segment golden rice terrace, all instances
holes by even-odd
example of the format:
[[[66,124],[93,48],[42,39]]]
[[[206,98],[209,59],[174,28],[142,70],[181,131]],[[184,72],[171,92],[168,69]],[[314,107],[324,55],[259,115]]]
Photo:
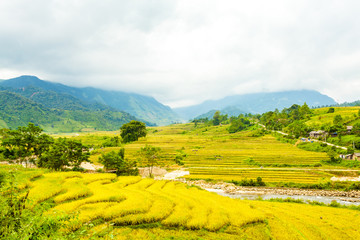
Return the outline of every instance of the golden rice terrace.
[[[45,214],[58,216],[69,214],[77,216],[67,223],[63,231],[68,232],[75,231],[86,224],[92,229],[84,239],[156,239],[160,238],[177,239],[321,239],[360,239],[360,211],[302,204],[236,200],[224,197],[177,182],[167,181],[156,181],[152,179],[143,179],[139,177],[118,177],[112,174],[85,174],[73,172],[57,173],[47,173],[28,171],[23,177],[22,189],[29,190],[30,207],[34,204],[49,201],[56,204]]]

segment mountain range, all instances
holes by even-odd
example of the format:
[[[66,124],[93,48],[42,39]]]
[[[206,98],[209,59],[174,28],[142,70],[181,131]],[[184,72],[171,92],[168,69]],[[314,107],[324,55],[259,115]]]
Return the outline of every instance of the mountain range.
[[[333,99],[316,91],[305,90],[247,94],[230,96],[217,100],[209,100],[197,105],[173,109],[162,104],[152,97],[137,94],[118,91],[109,91],[90,87],[80,88],[42,80],[34,76],[22,76],[6,80],[0,80],[0,127],[7,127],[14,128],[32,122],[39,124],[47,131],[54,132],[61,132],[78,131],[86,129],[107,130],[116,130],[124,123],[137,119],[143,121],[148,125],[166,125],[176,122],[181,122],[196,118],[203,117],[211,118],[216,110],[220,110],[222,114],[227,114],[232,117],[244,113],[262,113],[276,109],[281,110],[294,104],[302,105],[305,101],[311,107],[337,104]]]
[[[153,125],[165,125],[181,121],[180,117],[175,114],[171,109],[171,108],[160,103],[152,97],[142,95],[133,93],[129,93],[118,91],[108,91],[90,87],[82,88],[72,87],[57,83],[41,80],[34,76],[22,76],[15,78],[1,81],[0,86],[14,92],[24,95],[26,94],[21,91],[25,91],[29,92],[29,88],[36,89],[43,91],[51,92],[51,94],[56,93],[62,97],[66,96],[67,100],[69,100],[69,95],[73,97],[72,101],[76,101],[79,108],[82,105],[92,106],[111,108],[118,111],[124,111],[134,116],[138,119],[152,124]],[[27,96],[34,100],[38,98],[37,94],[34,92]],[[39,103],[46,105],[46,101],[40,101]]]
[[[313,107],[336,104],[336,102],[331,98],[316,91],[308,90],[300,90],[296,91],[289,91],[266,93],[256,93],[230,96],[217,100],[209,100],[197,105],[179,108],[173,110],[184,119],[192,119],[196,118],[201,114],[205,114],[210,111],[219,110],[230,115],[238,115],[238,113],[251,113],[253,114],[262,113],[276,109],[281,110],[286,107],[290,107],[293,104],[297,104],[301,105],[306,102],[310,107]],[[230,112],[229,109],[233,109]],[[234,114],[230,113],[234,111]]]

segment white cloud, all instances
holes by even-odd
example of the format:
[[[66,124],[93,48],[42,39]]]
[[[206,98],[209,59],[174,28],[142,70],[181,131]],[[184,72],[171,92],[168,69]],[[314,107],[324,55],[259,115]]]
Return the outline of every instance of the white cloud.
[[[275,91],[301,89],[313,89],[326,93],[340,101],[358,100],[358,85],[360,74],[360,32],[357,28],[360,24],[360,2],[356,1],[237,1],[199,0],[195,1],[175,0],[150,1],[142,0],[123,1],[109,0],[100,1],[90,0],[36,0],[32,1],[20,0],[1,0],[0,6],[0,78],[7,78],[12,74],[32,74],[50,80],[78,86],[94,86],[108,89],[135,92],[154,96],[161,102],[176,106],[198,103],[210,98],[214,99],[234,94],[267,91]]]

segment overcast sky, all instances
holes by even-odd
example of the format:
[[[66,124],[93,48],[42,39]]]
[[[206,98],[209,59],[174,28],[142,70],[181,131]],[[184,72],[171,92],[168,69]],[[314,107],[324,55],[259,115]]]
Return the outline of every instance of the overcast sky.
[[[25,74],[38,76],[39,78],[74,86],[91,86],[108,89],[139,93],[153,96],[162,103],[175,107],[196,104],[208,99],[217,99],[230,95],[248,93],[303,89],[317,90],[332,97],[338,102],[360,100],[360,1],[331,0],[305,1],[288,1],[192,0],[33,0],[0,0],[0,79],[5,79]]]

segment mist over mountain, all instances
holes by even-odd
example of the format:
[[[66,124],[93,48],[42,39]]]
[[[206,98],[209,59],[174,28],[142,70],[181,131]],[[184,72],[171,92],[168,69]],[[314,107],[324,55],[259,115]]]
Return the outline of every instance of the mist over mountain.
[[[50,91],[61,94],[57,96],[69,99],[69,95],[75,98],[74,101],[78,107],[81,105],[91,105],[99,107],[102,105],[102,107],[106,106],[117,110],[129,113],[139,119],[142,120],[159,125],[166,125],[175,122],[181,121],[181,119],[171,108],[160,103],[152,97],[142,95],[133,93],[129,93],[117,91],[108,91],[90,87],[83,88],[71,87],[58,83],[54,83],[42,80],[34,76],[22,76],[20,77],[14,78],[0,82],[0,86],[14,89],[18,94],[22,91],[28,91],[28,87],[36,88],[42,90]],[[33,98],[39,97],[39,95],[34,94]],[[47,102],[40,102],[46,106]]]
[[[281,110],[286,107],[289,107],[293,104],[297,104],[301,105],[305,102],[311,107],[336,104],[335,100],[316,91],[308,90],[299,90],[297,91],[290,91],[267,93],[260,93],[248,94],[229,96],[219,100],[209,100],[197,105],[179,108],[175,108],[174,111],[179,114],[183,118],[189,120],[213,110],[218,110],[226,112],[226,109],[233,108],[238,110],[239,112],[255,114],[273,110],[277,108]],[[235,116],[238,113],[234,113]]]

